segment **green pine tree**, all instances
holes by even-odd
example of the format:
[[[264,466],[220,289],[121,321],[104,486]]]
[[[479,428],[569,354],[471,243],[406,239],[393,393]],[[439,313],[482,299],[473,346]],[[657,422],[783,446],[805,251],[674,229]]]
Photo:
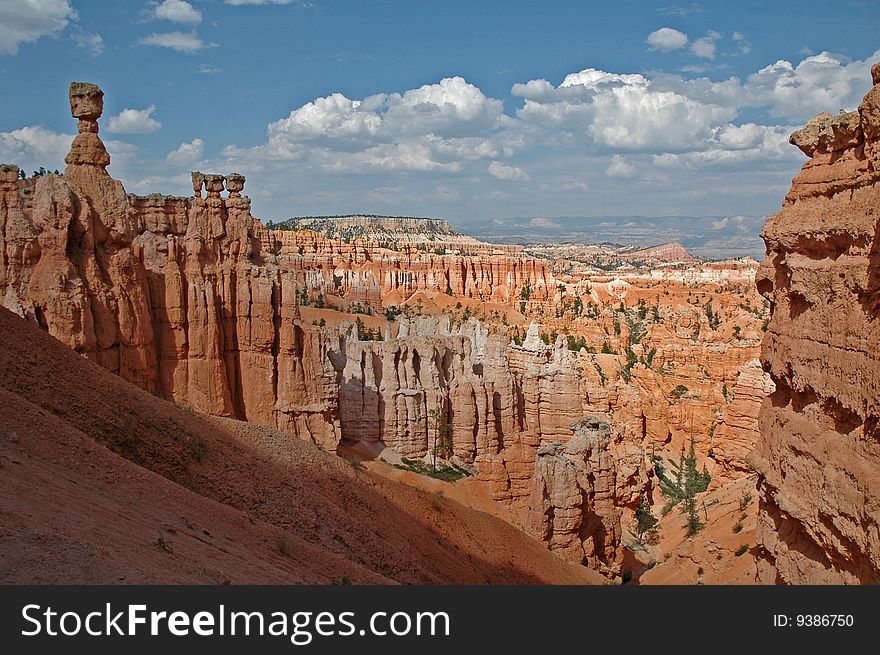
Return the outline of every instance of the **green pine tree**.
[[[639,543],[641,544],[645,533],[655,528],[658,521],[654,516],[646,499],[643,497],[639,505],[636,510],[635,515],[637,522],[637,534]]]

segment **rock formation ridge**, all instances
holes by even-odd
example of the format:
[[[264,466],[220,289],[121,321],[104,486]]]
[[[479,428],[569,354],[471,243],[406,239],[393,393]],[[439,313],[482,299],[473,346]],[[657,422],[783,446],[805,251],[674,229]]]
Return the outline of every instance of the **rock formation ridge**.
[[[794,180],[780,211],[769,218],[763,232],[768,254],[757,278],[758,289],[771,301],[772,316],[762,350],[762,362],[775,384],[775,391],[764,401],[760,413],[761,440],[750,461],[763,475],[758,531],[763,547],[761,579],[789,583],[880,583],[880,329],[880,81],[880,63],[872,67],[873,86],[855,113],[821,114],[792,136],[790,141],[811,158]]]

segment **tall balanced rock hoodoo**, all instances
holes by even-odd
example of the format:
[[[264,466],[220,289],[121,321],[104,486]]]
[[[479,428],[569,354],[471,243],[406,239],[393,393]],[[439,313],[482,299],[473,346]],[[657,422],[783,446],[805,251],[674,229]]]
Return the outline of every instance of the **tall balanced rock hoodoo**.
[[[763,581],[793,583],[880,583],[880,63],[872,68],[873,86],[856,112],[817,115],[805,128],[792,135],[791,142],[811,158],[796,177],[780,211],[768,219],[763,234],[769,254],[757,277],[758,290],[771,301],[772,316],[762,350],[762,362],[777,388],[762,404],[760,416],[761,439],[750,460],[763,476],[758,533],[764,549],[758,572]]]
[[[98,86],[90,83],[75,82],[70,85],[69,96],[72,116],[79,119],[78,124],[78,134],[71,145],[71,149],[64,162],[70,165],[90,165],[106,168],[110,162],[110,158],[102,141],[98,136],[99,129],[97,120],[101,117],[103,110],[103,93]]]

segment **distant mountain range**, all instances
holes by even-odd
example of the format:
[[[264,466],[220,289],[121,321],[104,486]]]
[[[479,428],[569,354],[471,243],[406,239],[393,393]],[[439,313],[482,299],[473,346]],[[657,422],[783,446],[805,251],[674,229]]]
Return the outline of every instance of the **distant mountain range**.
[[[455,223],[455,227],[472,236],[488,242],[517,244],[538,243],[608,243],[646,247],[669,242],[679,242],[690,252],[702,258],[720,259],[747,256],[760,260],[764,258],[764,245],[760,235],[766,216],[723,216],[700,217],[678,216],[649,217],[645,216],[611,216],[589,217],[570,216],[554,217],[518,217],[479,221],[460,221]]]

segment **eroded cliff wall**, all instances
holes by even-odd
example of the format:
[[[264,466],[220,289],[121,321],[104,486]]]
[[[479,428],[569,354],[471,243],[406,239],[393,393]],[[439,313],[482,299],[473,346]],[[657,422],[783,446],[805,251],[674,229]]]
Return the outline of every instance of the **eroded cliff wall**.
[[[761,439],[751,461],[763,476],[758,532],[764,551],[760,573],[763,580],[790,583],[880,583],[880,319],[880,65],[873,65],[873,86],[856,112],[819,115],[790,139],[810,158],[794,181],[780,211],[768,219],[763,234],[769,254],[758,275],[758,290],[772,302],[772,316],[762,350],[762,362],[775,384],[775,391],[764,401],[760,414]]]
[[[250,213],[250,200],[239,195],[245,178],[194,174],[194,198],[132,197],[105,171],[110,159],[97,133],[103,105],[103,92],[94,84],[74,83],[69,91],[72,115],[79,120],[79,133],[72,145],[64,174],[19,181],[17,168],[8,165],[0,169],[0,224],[4,244],[0,266],[0,287],[3,305],[34,321],[65,344],[113,372],[151,392],[209,414],[235,417],[286,430],[331,448],[339,439],[334,378],[320,334],[303,329],[298,320],[295,276],[263,258],[256,233],[260,226]]]

